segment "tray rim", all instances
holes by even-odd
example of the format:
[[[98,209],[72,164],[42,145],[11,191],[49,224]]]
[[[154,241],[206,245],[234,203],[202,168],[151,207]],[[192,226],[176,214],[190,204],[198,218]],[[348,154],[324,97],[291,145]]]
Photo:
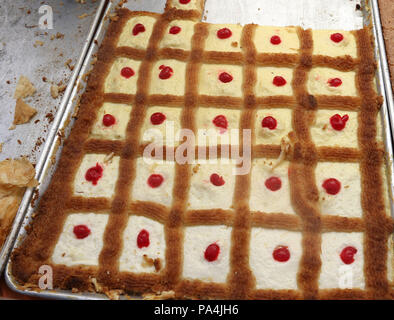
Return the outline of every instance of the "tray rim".
[[[394,185],[389,181],[394,181],[393,170],[393,149],[394,131],[391,129],[394,124],[394,105],[392,97],[392,93],[384,42],[378,4],[378,0],[360,0],[364,4],[362,8],[371,8],[370,14],[366,9],[364,13],[364,26],[369,24],[373,32],[374,40],[374,53],[378,64],[376,72],[377,86],[379,93],[383,96],[383,101],[380,113],[382,119],[384,140],[386,155],[392,156],[390,159],[386,156],[387,180],[390,186],[389,192],[394,195]],[[8,259],[5,271],[5,280],[9,288],[18,293],[29,296],[36,297],[53,299],[92,300],[109,300],[108,296],[98,293],[80,292],[82,293],[72,293],[71,290],[60,290],[58,289],[43,291],[30,290],[19,285],[10,273],[11,263],[11,259]],[[93,43],[99,36],[105,34],[105,21],[96,21],[99,15],[96,15],[91,31],[96,27],[90,46],[86,49],[86,53],[82,58],[82,52],[80,59],[82,59],[80,67],[73,73],[77,75],[73,84],[74,90],[70,91],[67,101],[64,106],[65,109],[60,117],[56,133],[62,128],[68,116],[66,110],[74,107],[73,99],[78,95],[76,88],[80,81],[81,75],[85,73],[89,67],[89,62],[93,53],[95,52],[96,47]],[[42,155],[39,161],[43,161],[46,169],[49,166],[46,164],[49,160],[57,151],[52,148],[47,149],[47,141]],[[100,7],[107,2],[103,17],[110,13],[115,5],[112,1],[102,0]],[[10,253],[17,247],[25,233],[20,228],[17,236],[18,240],[15,239]],[[391,215],[394,216],[394,200],[389,196]],[[29,219],[33,210],[30,208],[30,215],[25,214],[29,209],[24,207],[25,215],[25,219]],[[127,296],[133,299],[142,299],[142,296]],[[27,200],[27,206],[29,206],[33,191],[31,195]],[[40,179],[44,176],[43,171],[40,171]],[[389,94],[385,91],[389,88]],[[45,151],[48,151],[44,158]],[[86,42],[83,50],[85,51]],[[29,224],[25,222],[22,224]],[[58,113],[55,120],[59,115]]]

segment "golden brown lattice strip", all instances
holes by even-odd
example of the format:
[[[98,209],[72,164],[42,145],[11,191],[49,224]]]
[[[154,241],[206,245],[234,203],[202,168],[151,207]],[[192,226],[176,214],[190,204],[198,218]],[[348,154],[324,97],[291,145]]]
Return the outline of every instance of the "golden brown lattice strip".
[[[251,170],[247,174],[237,175],[235,185],[233,201],[233,207],[235,210],[235,214],[231,240],[232,238],[232,244],[230,252],[230,269],[229,284],[231,297],[241,299],[249,298],[255,281],[249,266],[249,252],[250,236],[251,218],[249,206]],[[243,49],[243,54],[248,58],[243,70],[243,93],[244,97],[243,101],[245,109],[241,114],[240,127],[240,149],[242,156],[244,153],[244,147],[248,148],[248,143],[244,144],[243,134],[243,130],[252,128],[253,119],[252,114],[248,108],[253,108],[254,99],[248,98],[254,94],[254,88],[256,81],[255,59],[256,54],[252,40],[254,35],[255,25],[247,25],[243,30],[241,41],[241,46]]]
[[[360,93],[361,105],[359,120],[358,138],[362,155],[360,164],[361,178],[361,201],[366,228],[364,239],[364,264],[366,287],[370,298],[386,299],[390,298],[390,291],[387,276],[387,248],[388,238],[392,231],[385,228],[386,214],[383,195],[383,183],[381,167],[383,164],[383,159],[379,155],[379,149],[376,141],[377,125],[376,126],[377,113],[380,106],[376,103],[378,99],[375,91],[373,87],[376,66],[373,54],[372,38],[368,29],[362,29],[357,32],[357,41],[360,59],[360,64],[356,79],[358,89]]]
[[[302,223],[302,244],[303,252],[301,257],[297,279],[299,288],[303,291],[304,298],[309,299],[313,299],[317,297],[318,289],[318,278],[321,264],[320,257],[321,230],[320,215],[318,201],[318,192],[316,187],[314,170],[317,163],[316,151],[311,138],[308,125],[308,111],[302,105],[304,97],[308,95],[306,88],[307,74],[311,67],[312,53],[312,35],[311,30],[298,30],[301,41],[301,62],[295,71],[292,85],[298,102],[300,105],[293,110],[293,127],[296,134],[297,141],[294,153],[294,158],[291,162],[289,168],[289,174],[291,201],[296,213],[301,217]]]

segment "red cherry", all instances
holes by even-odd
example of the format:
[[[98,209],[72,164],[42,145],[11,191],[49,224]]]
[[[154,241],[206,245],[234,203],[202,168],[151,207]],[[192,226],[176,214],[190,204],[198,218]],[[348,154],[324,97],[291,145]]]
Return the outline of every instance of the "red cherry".
[[[149,236],[149,232],[147,230],[143,229],[139,232],[139,233],[137,237],[137,244],[138,248],[148,247],[150,244]]]
[[[161,70],[159,74],[159,78],[163,80],[168,79],[172,76],[174,71],[173,70],[171,67],[162,65],[158,68]]]
[[[267,128],[271,130],[274,130],[277,126],[277,121],[274,117],[270,116],[266,116],[268,117],[264,117],[262,121],[262,126],[263,128]]]
[[[282,185],[280,178],[276,177],[270,177],[265,181],[265,185],[268,189],[272,191],[276,191],[280,189]]]
[[[339,131],[343,130],[344,129],[349,118],[349,117],[347,114],[341,117],[339,114],[334,114],[330,119],[330,123],[333,129]]]
[[[215,117],[212,122],[213,122],[215,126],[225,129],[227,129],[228,125],[228,122],[225,116],[223,115],[219,115]]]
[[[338,87],[342,85],[342,80],[339,78],[332,78],[330,79],[326,82],[330,85],[328,86],[334,87]]]
[[[138,35],[140,33],[145,32],[145,28],[143,24],[138,23],[138,24],[135,25],[132,32],[134,36]]]
[[[281,42],[281,38],[279,36],[275,35],[273,36],[272,36],[270,40],[271,44],[275,45],[279,45]]]
[[[126,67],[122,68],[121,72],[121,76],[122,76],[127,79],[128,79],[133,76],[134,76],[135,73],[133,69],[129,67]]]
[[[322,186],[326,191],[327,193],[331,195],[335,195],[339,192],[341,188],[341,184],[337,179],[333,178],[328,178],[330,179],[326,179],[323,183]]]
[[[158,112],[151,114],[150,120],[153,125],[159,125],[163,123],[166,119],[166,117],[163,113],[159,112]]]
[[[351,264],[355,261],[354,256],[357,252],[357,249],[351,246],[348,246],[343,249],[340,255],[341,260],[346,264]]]
[[[180,0],[178,1],[182,4],[187,4],[192,0]]]
[[[218,244],[214,243],[211,243],[206,249],[204,255],[205,259],[210,262],[217,260],[218,257],[220,252],[220,248]]]
[[[223,28],[217,31],[217,37],[220,39],[226,39],[232,36],[232,33],[230,29],[226,28]]]
[[[275,76],[273,79],[273,84],[277,86],[282,86],[286,85],[287,82],[286,81],[282,76]]]
[[[157,188],[158,187],[163,183],[164,179],[162,175],[158,174],[152,174],[148,179],[148,185],[153,188]]]
[[[332,33],[330,37],[333,42],[337,43],[341,42],[344,38],[344,36],[340,33],[334,33],[333,35]]]
[[[103,168],[97,163],[96,162],[96,166],[88,169],[85,175],[85,179],[88,181],[92,182],[93,185],[97,185],[98,180],[102,177],[103,173]]]
[[[285,262],[289,260],[290,258],[290,251],[289,251],[287,246],[279,246],[277,247],[276,247],[272,254],[274,259],[279,262]]]
[[[83,239],[89,236],[91,232],[91,230],[87,227],[89,226],[83,225],[76,225],[78,226],[74,226],[73,231],[77,239]]]
[[[233,79],[232,75],[229,74],[225,72],[222,72],[219,76],[218,78],[221,82],[226,83],[231,82]]]
[[[182,29],[178,26],[172,26],[169,31],[170,34],[174,34],[174,35],[179,33],[181,30]]]
[[[225,182],[223,178],[224,177],[222,177],[215,173],[210,176],[210,181],[213,185],[217,186],[221,186],[225,184]]]
[[[103,118],[102,122],[104,126],[109,127],[115,124],[116,120],[114,116],[110,114],[105,114],[103,117]]]

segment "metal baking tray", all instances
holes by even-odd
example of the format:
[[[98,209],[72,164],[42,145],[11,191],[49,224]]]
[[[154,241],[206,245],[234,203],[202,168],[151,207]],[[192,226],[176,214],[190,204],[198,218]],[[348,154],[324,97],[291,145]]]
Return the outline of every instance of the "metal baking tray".
[[[375,38],[375,53],[378,61],[377,80],[377,89],[384,99],[381,111],[383,130],[383,137],[386,149],[387,159],[389,192],[393,195],[394,187],[392,183],[394,179],[392,167],[393,142],[394,110],[389,76],[379,15],[377,0],[348,1],[344,0],[294,0],[290,3],[286,0],[206,0],[205,10],[203,16],[203,21],[215,23],[257,23],[263,25],[300,25],[305,28],[330,29],[343,29],[348,30],[361,28],[364,24],[372,26]],[[103,18],[115,8],[115,4],[109,1],[102,0],[101,4],[91,29],[74,74],[55,119],[53,127],[49,135],[41,158],[37,165],[37,178],[40,183],[39,190],[41,195],[45,190],[53,174],[62,149],[61,142],[58,132],[62,131],[67,138],[73,124],[71,116],[77,107],[79,98],[84,90],[77,90],[78,86],[83,85],[82,76],[91,69],[91,62],[104,36],[110,20]],[[5,272],[6,283],[13,290],[22,294],[44,298],[57,299],[76,299],[87,300],[108,299],[105,295],[90,293],[74,293],[65,290],[33,291],[20,287],[11,274],[10,260],[8,261]],[[33,191],[29,190],[25,195],[21,206],[16,218],[16,224],[22,224],[22,228],[14,227],[13,231],[8,240],[8,249],[14,242],[14,249],[20,245],[26,233],[25,228],[31,221],[31,217],[39,201],[35,201],[35,208],[31,205]],[[162,13],[165,5],[165,0],[136,0],[124,5],[130,10],[141,10]],[[353,12],[357,3],[361,3],[363,10],[359,16]],[[392,197],[389,196],[392,216],[394,217],[394,205]],[[130,298],[142,299],[138,295]],[[353,21],[348,15],[353,14]]]

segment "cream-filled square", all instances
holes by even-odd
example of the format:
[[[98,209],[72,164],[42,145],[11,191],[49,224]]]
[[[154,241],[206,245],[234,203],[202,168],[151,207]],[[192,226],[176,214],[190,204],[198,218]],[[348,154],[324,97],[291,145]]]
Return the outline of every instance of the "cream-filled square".
[[[265,26],[257,26],[255,31],[254,40],[255,47],[258,53],[279,53],[294,54],[298,54],[300,46],[300,43],[296,27],[287,27]],[[272,43],[271,40],[272,37],[279,37],[280,41]]]
[[[97,114],[97,120],[92,129],[91,134],[91,138],[100,139],[114,140],[118,140],[125,139],[127,125],[129,121],[132,108],[130,105],[105,102],[99,110]],[[115,124],[108,126],[104,124],[103,119],[105,115],[112,115],[115,119]]]
[[[185,92],[185,81],[186,63],[179,61],[171,59],[164,60],[160,60],[153,64],[151,79],[150,90],[150,94],[170,95],[174,95],[183,96]],[[163,71],[162,67],[170,67],[173,71],[171,77],[164,79],[160,78],[159,74]]]
[[[117,46],[120,47],[132,47],[138,49],[146,49],[148,46],[150,37],[152,33],[156,18],[149,16],[135,16],[130,19],[125,25],[119,38]]]
[[[295,232],[283,230],[277,230],[258,228],[252,228],[251,232],[250,253],[250,267],[256,279],[256,289],[271,289],[275,290],[286,289],[298,290],[297,281],[297,274],[299,270],[299,262],[302,255],[302,234],[299,232]],[[290,255],[288,261],[279,261],[275,260],[273,255],[275,250],[282,247],[286,247]]]
[[[313,55],[321,55],[333,57],[336,57],[348,55],[353,58],[357,58],[357,45],[356,40],[354,36],[351,32],[347,31],[323,30],[312,30],[313,46]],[[339,42],[335,42],[331,39],[331,35],[337,33],[341,33],[344,39]]]
[[[222,209],[224,210],[232,208],[233,195],[234,191],[236,175],[234,175],[233,169],[235,169],[235,165],[230,163],[228,164],[222,163],[217,159],[217,163],[199,164],[194,165],[192,169],[191,185],[189,190],[188,209],[192,210],[209,209]]]
[[[357,96],[356,82],[355,78],[356,74],[354,71],[344,72],[339,71],[334,69],[323,67],[315,67],[317,68],[312,68],[309,74],[307,84],[307,88],[310,94],[315,95],[332,95],[353,96]],[[333,86],[330,84],[333,79],[340,79],[342,83],[338,86]]]
[[[257,67],[257,80],[256,84],[255,91],[256,96],[273,96],[280,95],[289,96],[293,95],[292,83],[293,75],[293,69],[289,68],[267,67]],[[284,79],[283,85],[278,86],[274,84],[275,77],[280,77]]]
[[[319,192],[319,198],[321,206],[321,210],[322,214],[350,217],[362,217],[361,196],[361,184],[360,179],[361,173],[358,163],[319,162],[315,170],[316,182]],[[328,179],[336,179],[340,185],[339,192],[335,194],[329,194],[323,186],[323,183]]]
[[[68,216],[65,221],[62,232],[54,249],[51,259],[54,264],[60,264],[68,266],[83,265],[98,266],[99,255],[103,246],[103,236],[108,220],[108,214],[82,213],[73,213]],[[78,226],[84,226],[85,230],[86,230],[84,238],[78,238],[74,232],[74,228]]]
[[[273,109],[259,109],[255,114],[255,144],[280,145],[282,138],[286,137],[289,132],[293,130],[292,125],[292,109],[271,108]],[[264,121],[264,127],[263,124],[263,119]]]
[[[162,48],[166,48],[179,49],[187,51],[191,51],[191,44],[194,31],[195,22],[187,20],[172,20],[169,24],[162,40],[159,47]],[[174,33],[170,32],[177,27],[181,28],[178,33]]]
[[[365,288],[364,272],[363,237],[363,233],[359,232],[353,232],[349,233],[341,232],[328,232],[322,234],[321,257],[322,264],[319,281],[319,288],[324,289],[338,288],[342,289]],[[353,256],[354,262],[347,264],[342,260],[341,255],[342,251],[348,247],[352,247],[358,251]]]
[[[203,64],[201,67],[199,77],[199,94],[203,95],[216,96],[221,96],[242,97],[243,72],[241,66],[231,65],[207,64]],[[219,78],[222,73],[226,73],[232,76],[232,80],[228,82],[222,82]]]
[[[211,51],[232,52],[241,52],[242,50],[241,46],[242,26],[234,24],[208,24],[208,35],[205,41],[205,51]],[[231,34],[228,38],[222,39],[218,37],[218,32],[223,29],[227,29],[230,30]]]
[[[103,197],[110,198],[114,195],[119,169],[120,156],[112,156],[109,154],[86,154],[83,158],[74,180],[74,195],[84,197]],[[87,180],[87,171],[92,168],[97,168],[96,172],[102,170],[102,176],[97,181]]]
[[[123,247],[119,262],[119,270],[136,273],[157,273],[162,271],[165,266],[165,255],[166,245],[164,231],[164,226],[160,223],[151,219],[141,216],[130,216],[126,227],[123,233]],[[138,238],[142,230],[144,235],[148,234],[148,241],[138,243]],[[158,266],[158,270],[156,270],[154,263]]]
[[[252,171],[251,188],[249,204],[251,211],[260,211],[266,213],[278,213],[293,214],[295,213],[291,205],[290,192],[288,173],[289,163],[288,161],[284,161],[272,170],[272,165],[275,161],[275,159],[254,159],[252,163]]]
[[[171,161],[160,161],[151,159],[149,158],[141,157],[137,159],[136,172],[136,176],[133,183],[131,196],[133,201],[148,201],[163,205],[167,207],[171,205],[175,171],[175,163]],[[157,184],[157,179],[161,180],[161,183]],[[153,184],[149,182],[153,180]],[[160,178],[156,176],[162,176]]]
[[[159,107],[149,107],[147,110],[143,125],[141,131],[141,138],[143,142],[153,142],[159,145],[174,146],[179,144],[179,131],[181,128],[180,124],[181,122],[181,116],[182,110],[181,108],[167,107]],[[162,118],[164,115],[164,121],[160,123],[156,120],[159,114]]]
[[[226,282],[230,267],[231,232],[233,228],[226,226],[193,226],[185,228],[184,235],[183,262],[183,270],[182,277],[188,279],[196,279],[207,282],[223,283]],[[219,253],[216,260],[212,261],[208,261],[205,257],[205,250],[212,244],[216,244],[219,248]]]
[[[170,7],[173,7],[180,10],[200,10],[202,6],[201,2],[205,0],[192,0],[188,1],[176,0],[170,0]]]
[[[225,145],[239,145],[239,126],[241,111],[237,110],[212,108],[198,108],[195,116],[197,135],[197,145],[202,146],[212,146],[220,144]]]
[[[317,110],[314,122],[311,127],[311,136],[313,141],[316,146],[323,146],[349,148],[358,148],[358,116],[357,112],[348,111],[322,110]],[[337,123],[335,119],[340,118],[335,115],[339,115],[345,125],[341,131],[339,127],[334,128]],[[345,121],[347,115],[348,121]],[[333,122],[334,126],[330,123]]]
[[[104,92],[107,93],[135,94],[137,90],[137,81],[139,69],[141,63],[142,62],[122,57],[118,57],[114,62],[106,79],[104,88]],[[128,72],[127,74],[123,74],[126,69]]]

